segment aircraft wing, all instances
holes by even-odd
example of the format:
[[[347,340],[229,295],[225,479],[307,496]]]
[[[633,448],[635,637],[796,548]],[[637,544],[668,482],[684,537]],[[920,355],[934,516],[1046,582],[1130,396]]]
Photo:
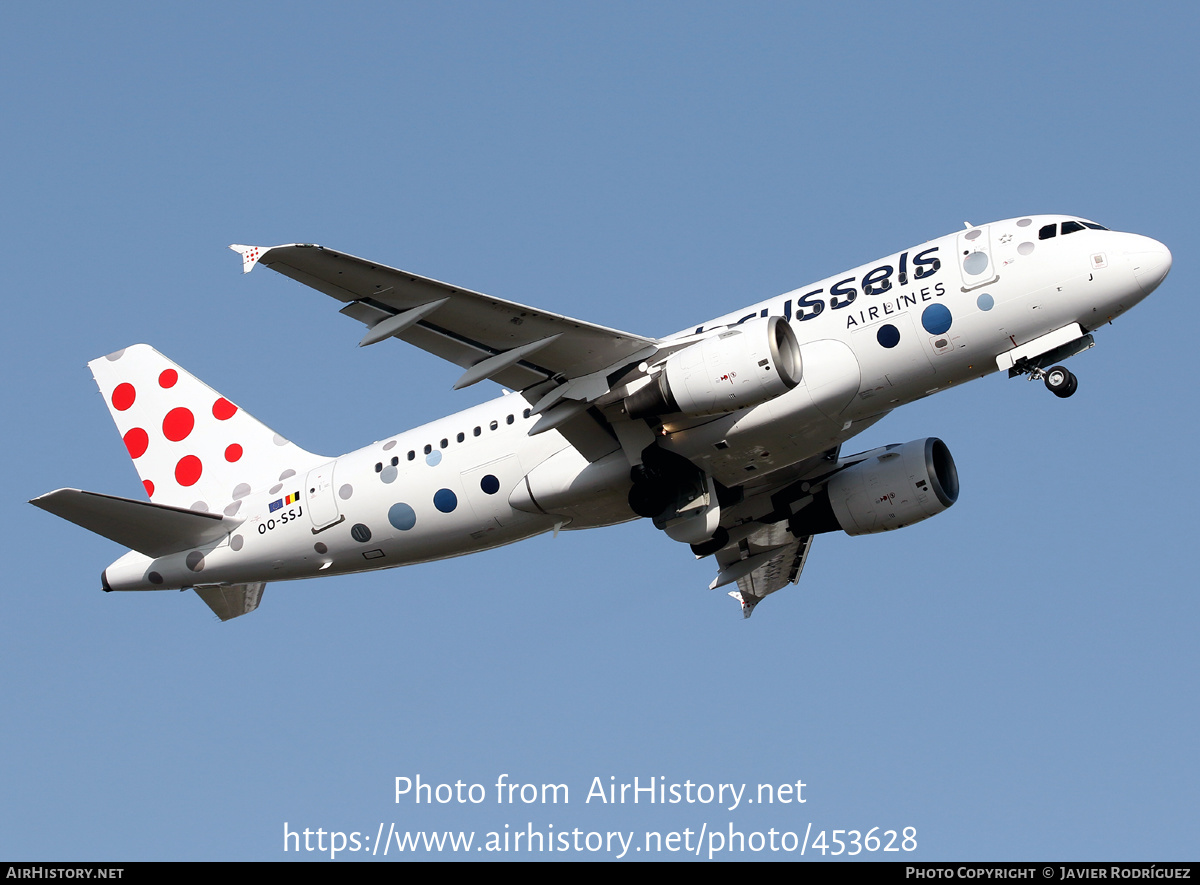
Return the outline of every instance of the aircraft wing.
[[[488,379],[521,392],[539,417],[530,433],[558,429],[589,461],[596,461],[619,446],[604,417],[590,404],[608,392],[617,373],[657,352],[658,341],[493,297],[312,244],[255,247],[234,244],[230,247],[242,255],[244,273],[259,263],[345,303],[340,312],[367,325],[360,347],[396,337],[467,369],[454,385],[455,390]]]
[[[311,244],[294,244],[271,247],[230,246],[243,255],[244,273],[259,263],[345,303],[341,312],[369,326],[362,346],[394,336],[469,370],[455,385],[457,389],[487,378],[519,391],[553,378],[574,379],[611,369],[642,358],[638,355],[657,344],[656,340],[615,330],[483,294]]]
[[[762,526],[748,535],[728,544],[715,555],[721,571],[711,585],[711,589],[736,581],[739,589],[728,594],[742,604],[743,618],[749,618],[755,606],[765,597],[791,583],[797,583],[806,561],[813,539],[812,535],[796,538],[788,531],[786,520]]]

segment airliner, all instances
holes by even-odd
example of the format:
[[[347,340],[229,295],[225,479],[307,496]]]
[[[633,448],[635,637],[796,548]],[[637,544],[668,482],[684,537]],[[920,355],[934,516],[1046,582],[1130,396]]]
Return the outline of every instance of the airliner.
[[[994,372],[1041,381],[1054,396],[1071,397],[1079,380],[1060,363],[1094,345],[1093,334],[1157,289],[1171,268],[1172,254],[1158,241],[1071,216],[1019,217],[964,229],[661,338],[628,333],[493,297],[312,244],[237,246],[246,274],[260,264],[341,301],[340,313],[366,326],[360,347],[398,338],[462,367],[455,390],[487,380],[504,386],[505,396],[333,458],[306,452],[146,344],[133,345],[88,363],[145,488],[146,500],[71,489],[52,491],[30,502],[130,549],[101,573],[104,591],[193,589],[222,621],[256,610],[267,583],[390,568],[490,549],[549,531],[585,529],[643,518],[716,568],[710,588],[728,586],[746,618],[764,597],[799,579],[815,536],[832,530],[857,535],[894,530],[939,514],[954,504],[961,489],[948,446],[935,436],[844,455],[842,446],[899,406]]]

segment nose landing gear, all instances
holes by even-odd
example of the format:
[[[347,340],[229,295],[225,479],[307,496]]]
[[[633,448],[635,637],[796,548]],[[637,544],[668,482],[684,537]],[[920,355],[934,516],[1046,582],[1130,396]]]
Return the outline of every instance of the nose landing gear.
[[[1092,335],[1084,333],[1078,323],[1074,323],[1001,355],[996,360],[1002,369],[1005,357],[1014,360],[1008,371],[1009,378],[1025,375],[1031,381],[1042,380],[1049,391],[1060,398],[1065,398],[1074,394],[1079,386],[1074,374],[1059,363],[1064,360],[1090,349],[1095,344]],[[1044,346],[1074,333],[1077,337],[1038,353],[1036,352]]]
[[[1078,385],[1077,377],[1063,366],[1055,366],[1042,373],[1045,386],[1052,393],[1058,397],[1063,398],[1069,397],[1076,392]]]
[[[1042,380],[1049,391],[1059,398],[1066,398],[1072,396],[1078,388],[1078,379],[1072,372],[1060,364],[1047,369],[1039,366],[1024,365],[1010,370],[1010,377],[1017,374],[1025,374],[1030,381]]]

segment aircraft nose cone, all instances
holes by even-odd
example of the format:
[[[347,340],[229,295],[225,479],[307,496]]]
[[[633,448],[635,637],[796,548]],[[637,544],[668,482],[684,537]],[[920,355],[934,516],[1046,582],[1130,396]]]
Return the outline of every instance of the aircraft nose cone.
[[[1172,256],[1168,248],[1160,242],[1146,238],[1137,251],[1131,251],[1129,255],[1135,278],[1143,291],[1147,296],[1164,280],[1172,266]]]

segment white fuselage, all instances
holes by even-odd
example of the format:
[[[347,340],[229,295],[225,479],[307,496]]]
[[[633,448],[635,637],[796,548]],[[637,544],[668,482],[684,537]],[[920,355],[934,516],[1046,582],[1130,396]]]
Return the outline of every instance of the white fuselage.
[[[1087,333],[1123,313],[1151,292],[1170,268],[1170,253],[1158,242],[1138,235],[1088,228],[1062,234],[1063,216],[1036,216],[969,228],[713,320],[672,338],[681,339],[762,316],[785,316],[796,333],[804,365],[801,384],[762,404],[717,417],[669,419],[657,431],[660,446],[683,456],[727,487],[769,484],[771,475],[842,443],[899,405],[992,372],[1013,349],[1076,322]],[[445,558],[513,542],[561,526],[583,528],[635,518],[626,505],[628,462],[619,450],[601,467],[588,465],[556,430],[530,436],[529,404],[520,396],[509,395],[386,439],[279,482],[270,476],[243,501],[244,522],[224,540],[203,549],[157,558],[130,552],[107,569],[104,581],[112,590],[165,589],[199,585],[283,580],[376,569]],[[551,462],[554,482],[564,490],[545,511],[530,499],[526,475]],[[1057,224],[1055,237],[1040,238],[1038,232]]]

